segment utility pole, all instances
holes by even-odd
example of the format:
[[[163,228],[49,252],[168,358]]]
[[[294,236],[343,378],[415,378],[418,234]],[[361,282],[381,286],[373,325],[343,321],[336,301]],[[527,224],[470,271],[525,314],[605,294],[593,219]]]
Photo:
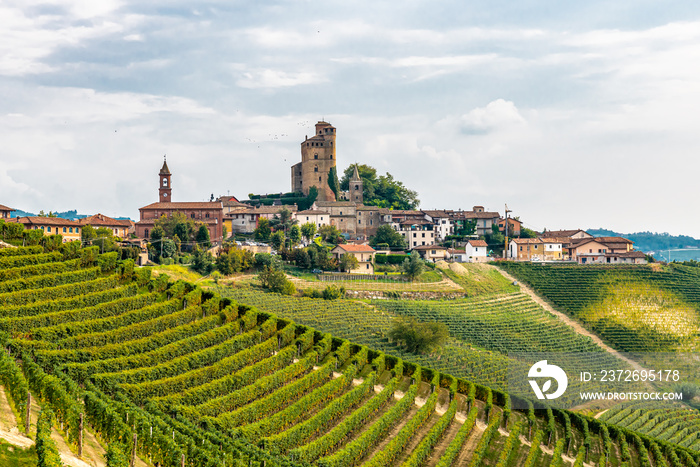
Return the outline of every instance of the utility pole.
[[[508,244],[508,230],[509,226],[508,217],[508,213],[512,212],[512,211],[508,209],[507,202],[505,205],[505,241],[504,254],[504,258],[507,258]]]

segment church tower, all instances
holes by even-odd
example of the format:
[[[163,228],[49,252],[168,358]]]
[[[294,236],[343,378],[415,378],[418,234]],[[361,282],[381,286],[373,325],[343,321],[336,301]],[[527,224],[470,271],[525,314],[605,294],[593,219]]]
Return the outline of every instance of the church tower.
[[[167,165],[167,163],[164,158],[164,163],[159,173],[159,202],[164,203],[171,201],[171,174]]]
[[[359,205],[363,205],[363,181],[360,176],[358,170],[358,165],[355,163],[353,175],[349,182],[349,200]]]
[[[336,197],[328,182],[329,171],[336,166],[336,128],[329,123],[320,120],[315,126],[315,135],[307,138],[301,144],[301,151],[302,161],[291,167],[291,192],[300,192],[307,196],[310,188],[314,185],[318,190],[318,201],[336,201]]]

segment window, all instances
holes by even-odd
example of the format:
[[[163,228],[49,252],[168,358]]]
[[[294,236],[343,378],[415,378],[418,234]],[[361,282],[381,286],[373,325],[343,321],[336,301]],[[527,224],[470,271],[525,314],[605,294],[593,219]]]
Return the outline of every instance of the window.
[[[314,172],[318,172],[318,166],[314,166]]]
[[[163,185],[164,187],[168,185],[168,183],[167,178],[163,178]]]
[[[330,157],[331,161],[333,159],[333,155],[331,153]]]
[[[523,247],[521,245],[520,247],[520,251],[523,251]]]
[[[422,233],[422,238],[425,238],[425,233]]]
[[[370,225],[373,225],[373,221],[374,220],[370,219]]]
[[[195,213],[191,213],[190,216],[193,220],[195,217]]]
[[[360,218],[358,221],[358,224],[362,224],[360,223],[362,222]]]
[[[320,178],[319,176],[318,181],[321,182],[321,177]]]
[[[63,233],[66,233],[67,232],[67,228],[65,227],[63,227]]]
[[[359,185],[356,184],[355,186],[355,190],[359,190]]]
[[[145,229],[144,234],[144,236],[148,238],[149,236],[149,229]]]
[[[69,229],[70,234],[71,233],[73,233],[73,229],[71,226]]]
[[[318,154],[316,154],[318,153],[314,154],[314,159],[318,159]]]
[[[366,267],[366,269],[369,269],[369,264],[367,264]]]
[[[343,214],[343,213],[341,210],[340,213],[341,217]]]
[[[51,232],[51,228],[49,225],[47,228],[48,233],[49,232]]]
[[[307,215],[306,220],[309,221],[309,216],[308,217]]]

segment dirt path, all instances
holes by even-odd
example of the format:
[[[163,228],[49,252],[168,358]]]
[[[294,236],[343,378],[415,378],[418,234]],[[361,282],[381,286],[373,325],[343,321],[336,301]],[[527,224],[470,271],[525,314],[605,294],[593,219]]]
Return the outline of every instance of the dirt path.
[[[4,387],[0,386],[0,437],[11,444],[25,449],[33,445],[34,441],[19,431],[16,418],[11,408],[5,392]]]
[[[381,452],[386,446],[400,431],[408,421],[414,417],[418,410],[418,407],[414,404],[409,411],[404,414],[404,415],[394,427],[390,431],[379,444],[377,444],[373,450],[365,458],[363,464],[367,461],[371,459],[377,454]]]
[[[461,427],[462,427],[463,423],[459,423],[455,418],[444,433],[441,439],[434,447],[431,454],[425,464],[429,467],[433,467],[437,465],[445,452]]]
[[[523,282],[518,280],[508,273],[494,266],[490,266],[498,270],[502,275],[511,281],[517,281],[522,291],[528,295],[538,304],[565,324],[574,329],[578,334],[589,337],[597,345],[603,350],[613,355],[617,358],[626,362],[633,368],[637,370],[643,370],[644,368],[636,362],[622,355],[622,354],[606,344],[596,335],[587,330],[579,323],[563,313],[556,310],[549,304],[535,293],[530,287]]]
[[[487,426],[482,422],[477,420],[472,430],[466,440],[459,455],[453,465],[466,465],[471,458]]]

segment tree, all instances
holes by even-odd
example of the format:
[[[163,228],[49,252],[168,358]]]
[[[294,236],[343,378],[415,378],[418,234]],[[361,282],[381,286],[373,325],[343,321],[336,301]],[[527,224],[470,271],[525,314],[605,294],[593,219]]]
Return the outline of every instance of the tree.
[[[405,259],[402,265],[403,272],[410,280],[414,280],[420,276],[423,271],[424,267],[424,263],[417,252],[413,251],[410,256],[411,257]]]
[[[292,243],[292,245],[294,245],[298,244],[301,240],[301,230],[299,226],[297,225],[292,225],[289,231],[289,237]]]
[[[284,246],[285,239],[285,235],[283,231],[280,230],[272,234],[270,238],[270,242],[273,248],[278,251]]]
[[[90,224],[83,226],[81,232],[81,238],[83,242],[87,245],[91,245],[91,241],[97,237],[96,231],[95,230]]]
[[[334,225],[325,225],[319,228],[318,233],[322,236],[323,241],[336,244],[340,243],[342,238],[341,233]]]
[[[208,249],[211,247],[210,236],[209,231],[205,224],[199,225],[195,239],[198,245],[201,245],[203,248]]]
[[[416,191],[406,188],[402,182],[395,180],[393,176],[388,173],[378,177],[376,169],[366,164],[357,165],[359,175],[363,182],[363,197],[365,205],[375,205],[380,207],[396,209],[415,209],[419,204],[418,196]],[[345,170],[340,186],[342,190],[349,190],[349,182],[353,175],[355,166],[353,165]]]
[[[391,249],[401,249],[405,248],[405,240],[403,236],[389,225],[383,225],[378,227],[375,235],[370,240],[370,246],[374,247],[383,243],[388,244]]]
[[[310,222],[306,223],[301,226],[301,234],[310,242],[315,234],[317,229],[315,224]]]
[[[436,322],[420,322],[411,317],[411,318],[396,319],[389,333],[389,337],[394,340],[400,345],[405,347],[409,352],[416,353],[423,353],[435,350],[445,344],[449,335],[448,328],[444,323]]]
[[[254,236],[255,240],[265,242],[269,241],[271,232],[270,221],[266,218],[259,218],[257,227],[254,231]]]
[[[303,269],[311,269],[312,265],[311,259],[307,247],[297,251],[295,258],[295,264],[299,267]]]
[[[192,266],[191,265],[192,269],[198,272],[203,275],[209,274],[214,268],[214,261],[212,256],[210,252],[203,250],[197,246],[194,251]]]
[[[298,202],[298,209],[301,211],[309,209],[313,204],[316,200],[318,196],[318,188],[315,186],[311,186],[309,189],[309,193],[306,198]]]
[[[529,229],[525,227],[521,227],[520,234],[520,238],[537,238],[538,234],[538,233],[533,230]],[[512,233],[510,236],[512,237]]]
[[[354,254],[348,253],[344,253],[341,257],[339,261],[339,265],[342,271],[347,272],[357,269],[359,265],[359,261],[357,259]]]
[[[292,295],[297,292],[294,286],[286,277],[285,273],[281,270],[265,266],[258,276],[258,279],[261,283],[262,287],[271,290],[269,291],[280,293],[284,295]]]
[[[331,167],[328,174],[328,184],[330,189],[334,192],[336,200],[340,198],[340,185],[338,179],[337,171],[335,167]]]

